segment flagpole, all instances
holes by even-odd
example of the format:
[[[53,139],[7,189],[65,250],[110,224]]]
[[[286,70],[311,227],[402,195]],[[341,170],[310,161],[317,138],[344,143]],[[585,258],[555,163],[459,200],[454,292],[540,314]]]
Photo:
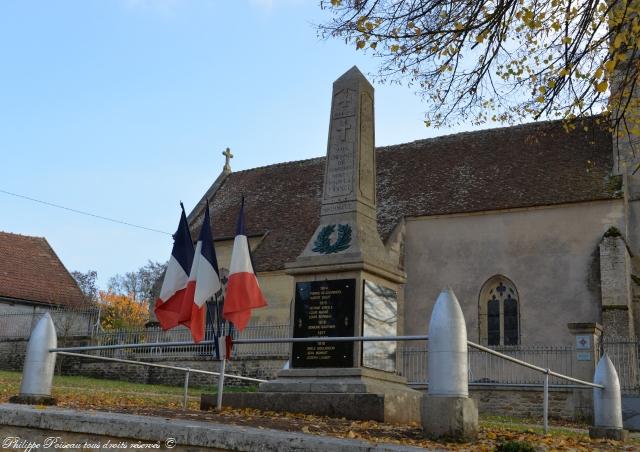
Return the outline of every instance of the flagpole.
[[[222,403],[224,387],[224,377],[226,366],[226,349],[224,353],[219,353],[218,357],[222,354],[222,358],[220,366],[218,385],[217,394],[217,403],[216,407],[217,411],[222,411]],[[216,322],[218,325],[218,330],[221,336],[222,334],[222,324],[219,317],[219,305],[218,294],[216,293],[214,297],[215,302],[216,306]],[[216,334],[216,345],[219,350],[220,345]]]
[[[217,409],[219,412],[222,408],[222,402],[224,386],[224,378],[226,363],[226,356],[222,358],[221,363],[219,374],[218,388],[217,393]]]

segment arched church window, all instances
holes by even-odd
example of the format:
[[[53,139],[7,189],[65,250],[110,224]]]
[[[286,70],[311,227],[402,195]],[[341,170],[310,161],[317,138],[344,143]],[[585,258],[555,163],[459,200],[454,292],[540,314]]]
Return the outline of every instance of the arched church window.
[[[488,345],[500,345],[500,309],[499,300],[494,297],[488,301],[488,326]]]
[[[479,322],[480,342],[491,346],[510,345],[518,345],[520,341],[519,306],[518,293],[512,281],[502,275],[496,275],[485,282],[480,291],[479,304]]]

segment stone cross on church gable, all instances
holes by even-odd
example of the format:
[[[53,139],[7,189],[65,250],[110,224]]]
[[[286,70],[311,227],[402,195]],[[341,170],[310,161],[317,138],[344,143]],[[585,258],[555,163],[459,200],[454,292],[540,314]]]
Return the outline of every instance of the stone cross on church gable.
[[[225,151],[222,152],[222,155],[225,156],[225,164],[223,170],[225,172],[231,172],[230,161],[230,159],[234,157],[235,156],[231,153],[230,148],[227,147]]]

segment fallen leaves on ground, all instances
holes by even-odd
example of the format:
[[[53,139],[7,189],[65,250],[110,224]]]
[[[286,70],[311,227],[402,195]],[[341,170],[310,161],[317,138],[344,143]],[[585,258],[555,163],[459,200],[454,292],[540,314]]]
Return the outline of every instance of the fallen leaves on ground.
[[[386,424],[374,421],[356,421],[303,414],[245,409],[224,408],[221,412],[210,411],[163,409],[158,408],[131,407],[117,410],[119,412],[158,416],[181,419],[197,420],[273,429],[349,439],[359,439],[372,442],[461,451],[493,451],[498,444],[510,441],[528,442],[542,451],[634,451],[639,449],[640,443],[636,442],[623,443],[607,440],[591,440],[586,432],[578,430],[569,432],[543,435],[530,430],[521,431],[493,426],[489,427],[481,427],[478,440],[471,443],[442,442],[425,439],[421,427],[416,424],[406,426]]]
[[[182,398],[175,395],[157,393],[117,391],[98,387],[88,390],[54,386],[53,396],[58,398],[58,406],[81,409],[87,409],[205,421],[288,431],[350,439],[359,439],[377,443],[384,443],[451,450],[488,452],[494,450],[497,445],[510,441],[528,442],[541,451],[591,451],[595,450],[610,451],[631,451],[640,450],[640,443],[636,438],[625,444],[609,440],[591,440],[584,429],[566,429],[546,435],[539,433],[514,420],[503,422],[492,420],[481,424],[478,440],[472,443],[437,442],[425,439],[420,425],[394,425],[371,421],[356,421],[295,413],[226,408],[221,411],[198,411],[199,401],[192,397],[186,410],[182,409]],[[19,391],[19,381],[7,378],[0,378],[0,402],[5,402]]]

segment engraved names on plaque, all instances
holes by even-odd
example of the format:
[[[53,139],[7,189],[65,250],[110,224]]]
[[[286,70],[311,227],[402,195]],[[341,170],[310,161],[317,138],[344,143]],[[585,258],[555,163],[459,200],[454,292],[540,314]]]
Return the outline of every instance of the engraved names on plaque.
[[[296,282],[296,290],[294,312],[294,337],[346,337],[353,336],[354,330],[355,296],[355,279],[343,279],[339,280]],[[311,343],[294,343],[292,351],[292,368],[341,367],[353,367],[353,342],[326,342],[320,341]]]

